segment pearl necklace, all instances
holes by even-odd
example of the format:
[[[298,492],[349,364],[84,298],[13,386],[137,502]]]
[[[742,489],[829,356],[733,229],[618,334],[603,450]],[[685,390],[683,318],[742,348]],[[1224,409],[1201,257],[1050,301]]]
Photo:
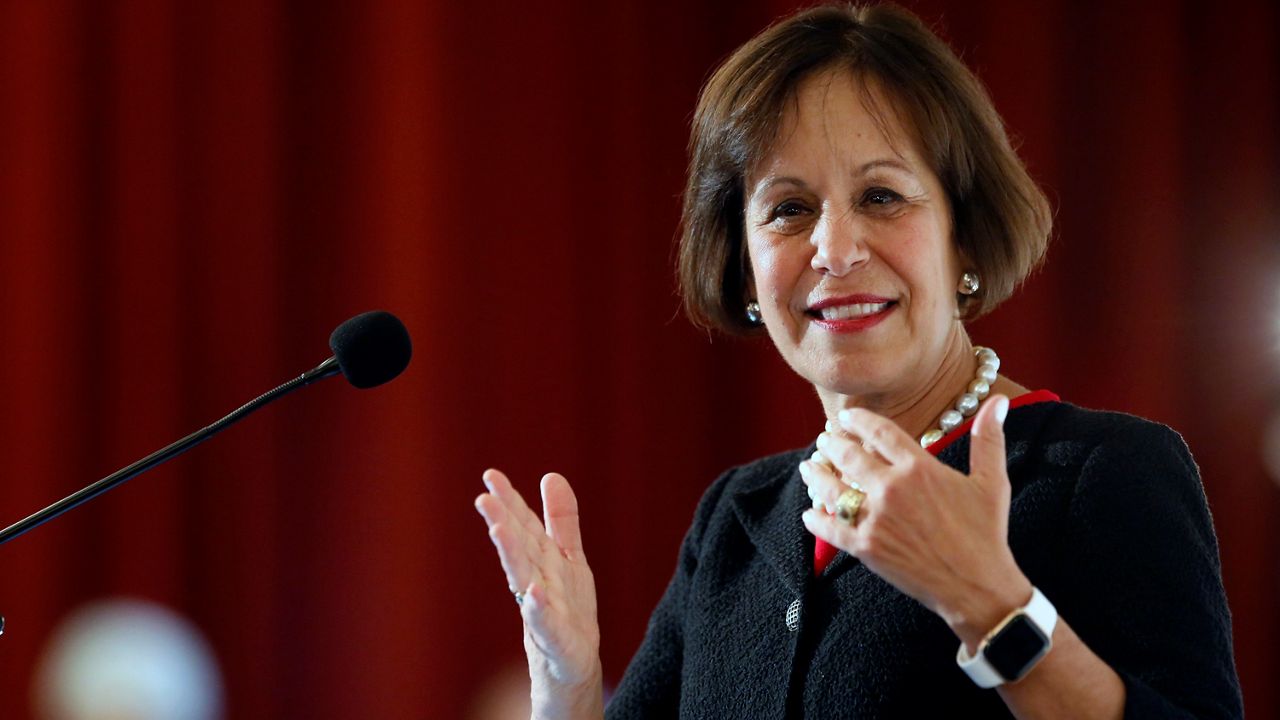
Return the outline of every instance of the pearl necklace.
[[[974,347],[974,352],[979,364],[975,378],[968,386],[967,392],[961,394],[955,403],[954,408],[944,412],[939,419],[938,426],[924,433],[920,438],[920,445],[926,449],[963,423],[965,419],[975,414],[981,401],[989,395],[991,386],[995,382],[1000,366],[1000,359],[994,350],[984,347]]]

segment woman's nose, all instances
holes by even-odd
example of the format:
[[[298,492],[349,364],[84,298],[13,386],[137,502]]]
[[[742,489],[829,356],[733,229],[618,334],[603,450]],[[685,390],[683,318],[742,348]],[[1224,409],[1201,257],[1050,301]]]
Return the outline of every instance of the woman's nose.
[[[869,251],[859,223],[851,213],[840,215],[827,214],[820,218],[814,228],[810,240],[815,249],[811,262],[811,267],[818,272],[839,277],[844,275],[869,257]]]

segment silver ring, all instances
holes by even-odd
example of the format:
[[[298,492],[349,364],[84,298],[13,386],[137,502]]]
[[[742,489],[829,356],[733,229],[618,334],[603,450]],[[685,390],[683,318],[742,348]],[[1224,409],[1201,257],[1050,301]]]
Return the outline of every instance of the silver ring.
[[[520,591],[514,591],[513,594],[516,602],[518,606],[522,606],[524,598],[524,592]]]

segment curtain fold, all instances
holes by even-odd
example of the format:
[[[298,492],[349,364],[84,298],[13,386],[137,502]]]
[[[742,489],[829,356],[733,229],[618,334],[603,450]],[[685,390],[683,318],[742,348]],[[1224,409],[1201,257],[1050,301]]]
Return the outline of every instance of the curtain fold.
[[[124,594],[161,602],[188,616],[208,635],[225,675],[228,717],[465,717],[477,690],[502,668],[522,662],[519,619],[472,503],[485,467],[502,467],[530,497],[542,472],[563,471],[579,492],[587,551],[599,583],[605,676],[618,679],[671,572],[679,542],[703,489],[725,467],[809,442],[822,427],[819,403],[765,342],[709,337],[680,317],[672,264],[689,122],[701,82],[732,49],[798,2],[457,4],[386,0],[367,3],[71,3],[0,3],[0,327],[6,331],[0,424],[0,526],[8,524],[202,425],[325,358],[327,333],[347,316],[380,307],[401,315],[415,340],[415,358],[403,378],[363,393],[332,380],[262,411],[209,444],[0,549],[0,718],[30,717],[32,672],[56,623],[85,601]],[[1264,469],[1262,427],[1280,412],[1280,11],[1267,0],[1244,0],[1209,14],[1190,2],[1139,3],[1123,9],[1062,1],[924,0],[907,4],[941,30],[985,81],[1032,171],[1054,198],[1057,229],[1046,265],[1008,304],[970,328],[977,342],[998,347],[1009,376],[1078,404],[1142,414],[1182,431],[1200,464],[1220,540],[1247,710],[1259,718],[1279,712],[1280,485]]]

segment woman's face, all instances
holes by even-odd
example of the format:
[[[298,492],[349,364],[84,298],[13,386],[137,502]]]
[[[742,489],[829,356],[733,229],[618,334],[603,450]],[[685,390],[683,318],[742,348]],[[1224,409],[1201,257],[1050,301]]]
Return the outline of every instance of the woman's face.
[[[918,392],[938,374],[962,329],[957,316],[957,287],[962,267],[952,239],[951,214],[944,190],[919,151],[912,136],[874,85],[869,88],[875,107],[884,109],[881,122],[866,108],[862,82],[849,73],[832,71],[813,76],[799,86],[795,102],[788,105],[774,149],[747,178],[745,224],[753,287],[768,333],[790,366],[820,390],[880,403]]]

